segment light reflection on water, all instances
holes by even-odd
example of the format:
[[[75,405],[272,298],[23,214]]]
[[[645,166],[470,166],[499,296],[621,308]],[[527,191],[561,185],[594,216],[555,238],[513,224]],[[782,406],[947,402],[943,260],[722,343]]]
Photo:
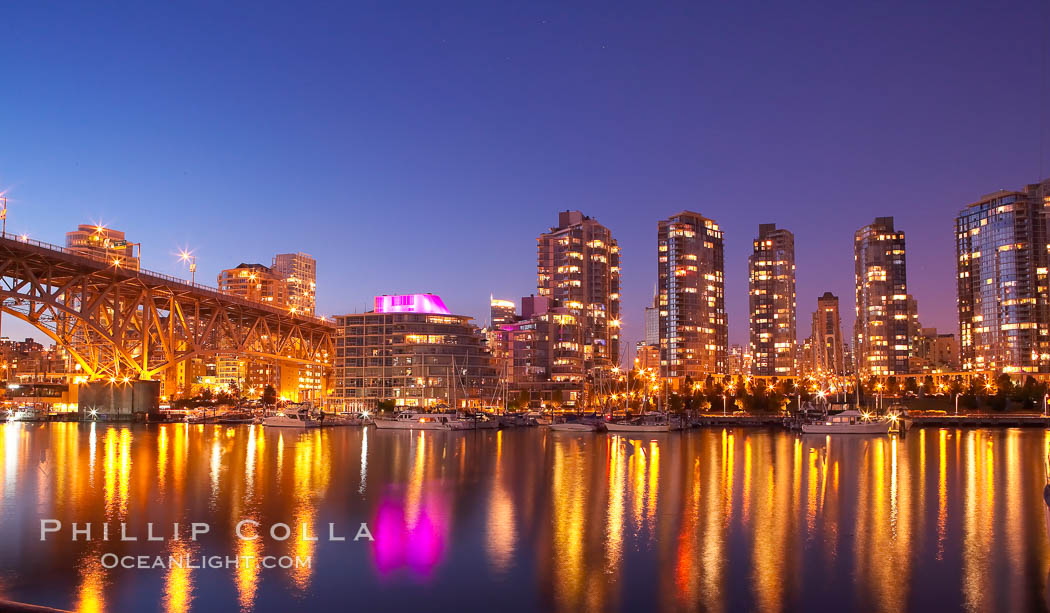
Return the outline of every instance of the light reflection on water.
[[[470,433],[394,432],[341,428],[302,432],[210,425],[11,424],[0,425],[0,595],[17,600],[88,611],[284,610],[342,608],[348,601],[381,603],[391,611],[498,607],[507,611],[734,610],[1047,610],[1046,586],[1050,555],[1042,492],[1050,431],[926,429],[898,437],[813,437],[766,430],[707,430],[639,437],[551,432],[541,429]],[[283,570],[244,565],[228,569],[105,569],[101,554],[287,556],[313,559],[311,566]],[[209,522],[212,531],[200,540],[145,541],[147,521],[167,538],[178,521],[184,535],[192,522]],[[39,542],[39,519],[60,519],[65,531]],[[92,523],[94,540],[69,541],[71,522]],[[292,526],[288,541],[271,540],[268,528],[278,521]],[[361,522],[366,522],[377,541],[353,542]],[[258,522],[243,531],[254,540],[234,539],[234,525],[243,520]],[[139,541],[119,542],[121,521]],[[109,522],[109,541],[100,540],[104,522]],[[330,531],[346,541],[329,542]]]

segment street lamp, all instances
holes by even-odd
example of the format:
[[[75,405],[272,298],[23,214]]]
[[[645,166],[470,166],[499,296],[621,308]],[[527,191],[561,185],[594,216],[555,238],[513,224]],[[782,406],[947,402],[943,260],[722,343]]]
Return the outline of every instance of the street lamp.
[[[955,415],[958,416],[959,408],[959,396],[960,398],[962,392],[960,391],[955,394]]]
[[[188,263],[191,274],[191,283],[195,284],[196,260],[195,255],[189,252],[180,249],[179,257],[182,262]]]

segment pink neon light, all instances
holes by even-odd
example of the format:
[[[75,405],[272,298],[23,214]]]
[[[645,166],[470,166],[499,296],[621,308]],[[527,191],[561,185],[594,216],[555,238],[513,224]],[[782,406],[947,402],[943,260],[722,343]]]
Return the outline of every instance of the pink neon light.
[[[441,314],[446,315],[451,314],[440,297],[433,294],[411,294],[407,295],[391,295],[375,296],[375,313],[402,313],[406,312],[419,313]]]
[[[408,522],[404,500],[396,498],[384,498],[381,502],[374,521],[376,539],[373,547],[374,563],[380,574],[385,576],[405,568],[409,569],[420,577],[429,577],[443,557],[447,522],[440,500],[435,493],[425,495],[413,525]]]

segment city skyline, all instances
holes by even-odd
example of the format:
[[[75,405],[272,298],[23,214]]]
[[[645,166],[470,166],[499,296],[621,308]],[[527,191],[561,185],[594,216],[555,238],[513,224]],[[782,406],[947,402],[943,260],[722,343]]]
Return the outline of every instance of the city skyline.
[[[621,336],[621,352],[626,351],[624,355],[624,364],[629,362],[635,349],[634,345],[639,341],[645,340],[644,319],[644,310],[651,307],[651,300],[642,307],[642,314],[634,318],[621,307],[620,318],[624,329],[636,329],[639,335],[637,339],[627,336]],[[10,317],[5,317],[3,325],[3,336],[12,339],[31,338],[46,345],[51,342],[46,335],[27,323]],[[734,318],[727,312],[729,323],[729,340],[727,347],[733,345],[747,345],[750,332],[748,296],[744,295],[744,311],[742,315],[745,320],[741,323],[733,324]],[[189,279],[190,274],[187,265],[180,259],[180,255],[186,252],[179,248],[171,252],[171,260],[176,263],[173,268],[151,266],[148,259],[144,259],[143,269],[170,274],[176,277]],[[343,308],[325,309],[318,307],[317,315],[330,319],[340,314],[364,313],[372,309],[374,296],[383,295],[393,295],[399,293],[392,291],[381,291],[367,297],[364,301],[366,305],[349,309]],[[477,309],[470,307],[463,309],[458,306],[464,302],[460,301],[454,302],[459,310],[453,309],[454,312],[472,317],[475,324],[481,327],[487,325],[491,314],[489,300],[494,297],[501,298],[494,293],[490,293],[485,299],[484,307]],[[950,330],[951,334],[958,335],[959,328],[957,312],[953,304],[951,313],[955,317],[950,317],[947,327],[940,323],[934,323],[927,315],[928,310],[924,304],[918,312],[919,319],[924,327],[933,327],[943,330]],[[115,233],[122,237],[128,233],[121,228],[113,228],[98,221],[91,224],[77,224],[78,230],[71,230],[65,233],[71,235],[77,232],[85,232],[84,228],[93,229],[101,228],[106,234]],[[852,330],[853,320],[850,309],[844,309],[841,313],[844,340],[849,344],[850,338],[849,330]],[[218,289],[223,285],[218,282],[212,282],[208,270],[198,269],[202,276],[197,279],[197,283]],[[19,233],[13,228],[11,234],[58,245],[62,241],[52,241],[45,237],[40,237]],[[810,337],[804,327],[798,329],[795,336],[795,341],[799,346]],[[1006,189],[981,195],[979,198],[974,198],[975,201],[988,199],[1000,191],[1011,192],[1015,190]],[[535,293],[535,287],[529,287],[510,302],[522,297]],[[224,270],[220,269],[216,276],[220,277],[235,266],[231,265]],[[816,309],[817,301],[821,296],[812,296],[813,307],[809,311]],[[600,224],[600,220],[588,214],[584,211],[579,212]],[[455,291],[433,292],[443,295],[457,295]],[[735,267],[727,258],[725,270],[730,270]],[[728,277],[726,272],[726,286],[735,285]],[[653,261],[654,267],[658,264],[657,259],[660,254],[654,254]],[[749,256],[745,256],[745,275],[749,274],[747,270],[748,266],[747,260]],[[802,295],[797,301],[803,302],[810,298]],[[791,234],[790,228],[777,228],[778,231],[785,231]],[[141,254],[141,243],[129,243],[135,245]],[[322,288],[321,297],[324,297],[323,286],[319,280],[318,286]],[[970,205],[962,205],[958,210],[965,210]],[[630,296],[625,296],[627,303],[633,302]],[[744,280],[746,294],[749,282]],[[634,326],[629,322],[633,319],[637,319]],[[851,285],[850,291],[855,291],[855,285]],[[909,285],[909,297],[912,293],[911,286]],[[943,297],[940,297],[939,303],[944,303]],[[800,305],[801,310],[806,311],[806,307]],[[753,243],[755,239],[753,238],[746,242]],[[727,304],[731,301],[727,295],[726,300]],[[300,251],[298,255],[308,257]],[[195,250],[191,250],[194,256],[197,256]],[[615,237],[615,229],[610,229]],[[934,299],[934,305],[938,304],[938,300]],[[554,214],[565,213],[565,210]],[[285,254],[289,257],[296,254]],[[242,262],[239,266],[247,266]],[[953,295],[952,303],[956,302]],[[321,262],[322,270],[325,264]],[[70,240],[67,236],[66,243]],[[729,241],[725,241],[728,247]],[[903,231],[900,227],[896,229]],[[737,338],[743,336],[742,340]],[[661,222],[657,221],[656,226]],[[773,226],[777,224],[767,224]],[[409,288],[408,292],[413,292]]]
[[[307,251],[318,260],[318,312],[329,315],[368,310],[373,295],[430,291],[445,296],[452,310],[485,322],[489,294],[516,300],[534,287],[534,238],[558,211],[577,208],[609,228],[623,250],[622,340],[630,347],[643,336],[643,315],[656,275],[656,221],[685,209],[716,220],[726,235],[725,295],[730,344],[747,344],[747,257],[755,223],[774,223],[796,234],[798,312],[810,313],[825,290],[843,298],[843,329],[852,330],[852,268],[848,259],[853,231],[877,216],[891,216],[910,237],[909,274],[923,325],[957,333],[953,220],[962,207],[997,189],[1016,189],[1047,176],[1034,129],[1041,125],[1038,96],[973,100],[973,87],[1006,89],[1038,74],[1038,20],[1030,19],[1034,5],[943,14],[930,7],[910,7],[910,17],[876,19],[861,6],[784,21],[786,9],[710,8],[711,14],[676,7],[610,16],[558,8],[498,9],[457,22],[396,14],[307,10],[296,15],[300,29],[281,40],[302,47],[301,60],[270,46],[285,15],[271,14],[230,33],[160,6],[121,16],[71,12],[44,20],[31,6],[11,11],[11,34],[0,41],[1,56],[9,59],[0,188],[10,195],[9,230],[54,243],[79,224],[100,221],[143,243],[143,267],[189,278],[176,256],[179,247],[195,250],[201,280],[243,261],[266,261],[272,253]],[[65,34],[75,57],[45,45],[44,21]],[[990,27],[1014,33],[976,49],[970,43]],[[772,91],[782,100],[775,113],[741,101],[767,98]],[[303,113],[288,114],[274,90],[292,92]],[[238,51],[226,64],[208,62],[230,39]],[[778,53],[785,38],[827,42]],[[414,221],[387,233],[394,210]],[[447,240],[463,223],[473,229],[468,240]],[[454,90],[431,77],[433,73],[456,75]],[[391,49],[384,35],[397,27],[399,48]],[[753,45],[734,44],[741,31],[752,33]],[[640,60],[639,51],[656,44],[661,51]],[[394,85],[371,73],[404,75]],[[446,262],[448,266],[419,268],[424,259]],[[171,71],[143,71],[145,65],[171,65]],[[281,75],[260,71],[277,59]],[[351,61],[360,55],[374,59],[367,68]],[[710,45],[699,52],[694,44],[699,33]],[[868,70],[856,73],[836,68],[860,64]],[[327,23],[350,24],[336,36]],[[565,89],[552,97],[527,92]],[[713,93],[735,91],[725,102]],[[501,41],[491,53],[497,26]]]

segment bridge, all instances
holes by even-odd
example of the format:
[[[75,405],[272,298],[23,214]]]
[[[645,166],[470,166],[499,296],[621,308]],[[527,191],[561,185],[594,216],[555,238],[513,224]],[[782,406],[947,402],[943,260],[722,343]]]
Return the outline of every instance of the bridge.
[[[267,359],[291,365],[320,367],[327,371],[334,353],[332,342],[334,326],[328,321],[222,293],[217,289],[148,270],[132,270],[81,255],[69,249],[8,234],[0,236],[0,311],[34,325],[70,354],[86,380],[109,379],[156,379],[171,375],[174,366],[182,361],[222,353]]]

